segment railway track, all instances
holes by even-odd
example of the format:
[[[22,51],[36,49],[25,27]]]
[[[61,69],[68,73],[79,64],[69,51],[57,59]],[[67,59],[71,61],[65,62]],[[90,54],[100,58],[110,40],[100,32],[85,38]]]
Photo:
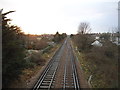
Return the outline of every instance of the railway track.
[[[49,90],[55,88],[59,88],[64,90],[68,88],[72,88],[72,89],[76,90],[80,89],[80,85],[79,82],[76,68],[74,55],[72,49],[71,44],[70,46],[69,38],[67,38],[63,44],[55,54],[52,59],[46,67],[42,74],[41,75],[39,79],[36,83],[33,88],[33,90],[40,90],[45,89]],[[57,82],[56,84],[56,82],[58,78],[59,80],[59,84],[61,85],[57,85],[61,87],[56,87]],[[58,77],[57,74],[60,73],[61,78]],[[61,68],[62,70],[61,66],[64,68],[63,69],[61,73],[60,72]],[[61,65],[61,60],[64,63]],[[65,57],[63,60],[60,58]],[[66,54],[62,54],[65,52],[66,52]]]

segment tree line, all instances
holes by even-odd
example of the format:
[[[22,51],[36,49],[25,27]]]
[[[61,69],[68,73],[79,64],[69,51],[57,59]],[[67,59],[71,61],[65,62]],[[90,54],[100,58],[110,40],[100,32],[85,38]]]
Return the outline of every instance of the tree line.
[[[59,34],[59,32],[55,32],[57,33],[54,35],[53,41],[56,43],[60,43],[63,39],[67,37],[67,34],[65,33]]]

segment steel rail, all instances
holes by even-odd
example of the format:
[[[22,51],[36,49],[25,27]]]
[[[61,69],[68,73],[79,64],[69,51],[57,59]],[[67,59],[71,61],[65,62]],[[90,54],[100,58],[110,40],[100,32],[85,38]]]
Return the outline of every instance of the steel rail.
[[[72,74],[73,80],[72,78],[73,82],[73,86],[75,90],[78,90],[79,88],[78,80],[77,75],[76,69],[74,61],[75,59],[74,58],[74,54],[72,53],[72,49],[70,45],[71,44],[66,43],[68,44],[66,45],[68,49],[67,50],[68,53],[66,57],[68,57],[69,54],[70,58],[70,62],[72,69]],[[66,58],[65,64],[64,66],[65,68],[63,69],[65,69],[64,74],[64,78],[63,82],[64,80],[63,85],[63,90],[65,90],[67,82],[66,81],[67,75],[66,77],[67,73],[66,75],[67,70],[67,66],[68,62],[67,64],[68,58]],[[68,80],[68,82],[69,82],[69,81]]]
[[[66,59],[64,67],[64,71],[65,69],[64,74],[64,80],[63,85],[64,83],[63,88],[63,90],[65,90],[66,86],[65,88],[66,84],[66,78],[67,66],[66,68],[67,64],[67,61],[68,57],[67,59],[68,56],[67,54]],[[67,43],[66,42],[66,44],[67,44]],[[67,51],[68,53],[68,50]]]
[[[56,69],[54,70],[54,72],[53,72],[53,76],[50,82],[48,89],[49,90],[50,87],[51,87],[53,81],[54,80],[55,74],[56,72],[58,67],[58,65],[57,66],[53,65],[53,64],[57,59],[56,59],[57,57],[59,57],[60,60],[60,56],[55,56],[60,54],[61,55],[61,51],[62,51],[62,49],[64,48],[64,45],[65,45],[66,41],[64,42],[64,44],[61,45],[61,47],[56,52],[53,57],[52,60],[51,59],[43,72],[41,75],[38,81],[37,82],[34,87],[33,90],[38,90],[40,87],[43,81],[43,82],[47,74],[47,75],[50,70],[52,67],[56,67]],[[55,57],[56,57],[56,58]],[[58,61],[57,61],[58,62]]]
[[[71,44],[67,45],[70,46],[68,48],[70,56],[70,61],[72,69],[73,81],[73,85],[75,90],[79,90],[80,89],[78,77],[77,72],[77,68],[76,67],[74,54],[72,50]]]
[[[65,64],[65,68],[64,77],[64,81],[63,84],[64,82],[63,89],[64,90],[65,90],[66,82],[66,66]]]
[[[37,89],[35,90],[39,90],[38,89],[42,83],[45,77],[50,69],[51,66],[52,68],[52,65],[50,65],[50,66],[45,73],[45,75],[44,73],[42,79],[43,80],[39,79],[40,82],[38,82]]]
[[[33,89],[33,90],[37,90],[43,81],[48,72],[52,66],[52,63],[54,60],[51,62],[49,62],[49,63],[43,72],[41,76],[35,85]]]
[[[74,84],[75,90],[76,90],[77,87],[76,82],[75,75],[74,71],[75,69],[73,65],[73,61],[71,57],[72,68],[72,72]]]
[[[71,65],[70,67],[72,70],[71,74],[72,76],[70,80],[72,80],[72,83],[73,83],[71,87],[74,87],[75,90],[79,90],[80,88],[78,76],[77,71],[75,60],[76,59],[74,55],[73,50],[71,46],[71,44],[70,44],[68,39],[66,39],[59,49],[58,49],[52,58],[49,62],[47,66],[46,66],[39,79],[34,86],[33,90],[36,90],[44,88],[49,90],[53,87],[51,86],[55,83],[52,81],[54,81],[56,76],[57,70],[60,64],[59,62],[62,55],[63,51],[66,46],[67,50],[68,55],[67,53],[64,66],[64,70],[63,83],[63,90],[64,90],[70,87],[71,84],[71,82],[70,85],[67,83],[69,83],[69,82],[70,81],[66,81],[66,79],[68,80],[69,74],[67,73],[69,69],[68,65],[69,67],[68,62],[67,64],[69,58],[68,58],[70,55],[70,65]],[[68,84],[68,86],[67,86],[66,85]]]
[[[62,48],[62,44],[61,47],[57,50],[52,58],[49,62],[45,69],[42,73],[39,79],[35,85],[34,84],[33,90],[37,90],[38,87],[37,86],[42,83],[43,79],[49,70],[52,65],[52,63],[56,60],[54,59],[56,55],[60,50]],[[42,80],[41,81],[41,79],[42,79]]]
[[[71,61],[72,59],[72,65],[74,73],[74,82],[76,83],[74,83],[76,87],[75,86],[76,90],[79,89],[80,89],[79,81],[77,73],[77,68],[76,67],[74,54],[73,54],[72,47],[70,45],[71,49],[71,52],[73,55],[70,55],[72,56]]]
[[[48,90],[50,89],[55,76],[56,72],[58,68],[58,64],[57,66],[54,73],[53,72],[53,76],[51,80],[49,85]]]

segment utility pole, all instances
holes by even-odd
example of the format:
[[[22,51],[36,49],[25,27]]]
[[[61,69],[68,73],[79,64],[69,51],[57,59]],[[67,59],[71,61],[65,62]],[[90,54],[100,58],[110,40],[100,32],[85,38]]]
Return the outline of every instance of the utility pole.
[[[119,40],[120,28],[120,0],[118,3],[118,45],[119,45]],[[117,56],[118,60],[118,69],[120,64],[120,60],[119,53],[120,53],[119,48],[120,50],[119,46],[118,47],[118,58]],[[119,81],[117,81],[118,85],[117,84],[118,88],[120,88],[120,84]],[[118,73],[117,73],[118,77],[120,74]],[[119,73],[119,68],[118,71]]]
[[[119,46],[119,40],[120,28],[120,0],[118,3],[118,32],[117,32],[118,44]]]

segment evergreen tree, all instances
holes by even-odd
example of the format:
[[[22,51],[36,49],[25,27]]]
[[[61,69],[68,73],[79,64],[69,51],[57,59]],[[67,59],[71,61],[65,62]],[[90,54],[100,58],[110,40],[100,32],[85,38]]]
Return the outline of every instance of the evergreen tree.
[[[59,32],[55,32],[57,33],[54,35],[54,37],[53,41],[57,43],[58,43],[62,40],[61,39]]]
[[[24,51],[23,38],[23,34],[20,29],[20,28],[14,25],[10,25],[9,22],[10,21],[12,21],[5,16],[8,14],[13,12],[15,11],[9,11],[9,12],[2,14],[2,70],[3,68],[2,72],[2,76],[3,78],[2,82],[3,88],[8,86],[8,83],[10,86],[10,84],[13,80],[18,79],[19,75],[20,75],[22,70],[23,70],[25,66],[25,62],[24,58],[25,54]]]

